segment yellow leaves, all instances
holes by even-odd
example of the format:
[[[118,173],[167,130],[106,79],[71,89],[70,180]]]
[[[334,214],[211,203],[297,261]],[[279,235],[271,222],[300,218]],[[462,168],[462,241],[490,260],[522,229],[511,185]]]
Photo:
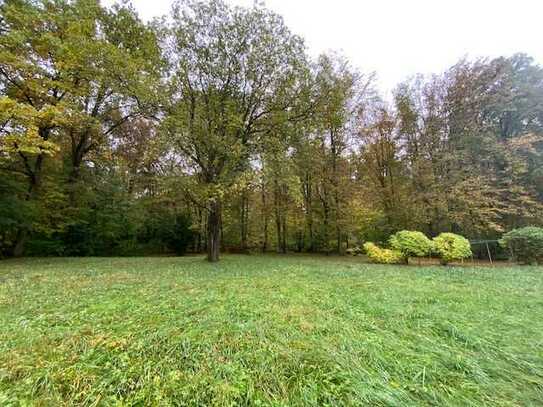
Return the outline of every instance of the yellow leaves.
[[[17,103],[16,101],[10,98],[6,97],[0,97],[0,120],[5,123],[11,119],[16,119],[23,122],[30,122],[34,116],[36,112],[34,108],[29,105]]]
[[[35,154],[33,155],[41,154],[52,155],[59,150],[58,146],[52,142],[43,140],[37,133],[36,128],[30,128],[27,132],[19,134],[15,133],[9,135],[3,138],[0,143],[0,151],[10,154],[19,152],[29,154]]]
[[[543,141],[543,137],[540,135],[532,133],[528,133],[523,135],[518,136],[511,139],[507,142],[508,146],[516,150],[520,150],[523,149],[529,151],[534,151],[534,145],[539,142]]]
[[[235,195],[240,194],[247,189],[252,187],[256,180],[255,173],[252,171],[244,171],[238,176],[232,184],[227,186],[227,192]]]
[[[64,116],[65,112],[64,108],[61,106],[55,106],[47,105],[35,113],[35,117],[38,124],[43,127],[47,126],[50,127],[58,126],[64,124],[65,124]]]
[[[3,96],[0,100],[0,124],[5,135],[0,140],[0,152],[7,153],[8,155],[22,153],[34,155],[41,154],[52,155],[58,151],[59,147],[51,141],[44,139],[40,134],[39,129],[47,127],[51,128],[60,123],[63,111],[60,107],[46,105],[42,109],[38,110],[27,104],[18,103],[14,100]]]
[[[364,244],[364,248],[368,257],[371,261],[375,263],[386,264],[395,264],[402,263],[404,260],[403,255],[399,251],[381,248],[371,242],[367,242]]]

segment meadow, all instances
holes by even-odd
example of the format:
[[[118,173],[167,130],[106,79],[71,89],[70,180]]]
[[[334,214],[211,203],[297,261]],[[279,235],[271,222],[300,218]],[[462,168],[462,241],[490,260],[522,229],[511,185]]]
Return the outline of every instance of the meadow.
[[[31,258],[0,261],[0,406],[127,405],[231,406],[235,405],[312,406],[364,405],[379,406],[521,406],[542,406],[543,398],[543,267],[495,267],[391,266],[366,264],[359,258],[307,256],[257,256],[227,255],[218,263],[207,263],[200,257],[93,258]]]

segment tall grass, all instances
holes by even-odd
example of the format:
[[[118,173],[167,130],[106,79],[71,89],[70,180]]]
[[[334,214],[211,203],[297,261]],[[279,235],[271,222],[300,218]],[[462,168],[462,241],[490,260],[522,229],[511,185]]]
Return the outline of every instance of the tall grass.
[[[0,405],[195,405],[276,405],[458,406],[463,405],[514,406],[543,406],[543,268],[527,267],[480,268],[380,266],[359,263],[357,259],[265,256],[227,256],[218,264],[208,264],[200,258],[109,258],[12,260],[0,262]]]

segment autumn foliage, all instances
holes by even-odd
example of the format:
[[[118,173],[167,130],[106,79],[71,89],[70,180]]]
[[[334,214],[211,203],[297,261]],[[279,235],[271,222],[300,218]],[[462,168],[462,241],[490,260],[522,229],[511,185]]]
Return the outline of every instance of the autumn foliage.
[[[279,16],[259,3],[250,8],[233,7],[223,0],[177,0],[167,18],[146,24],[127,3],[105,8],[99,1],[7,0],[0,5],[0,256],[40,255],[172,253],[171,219],[191,219],[182,226],[188,251],[206,253],[209,260],[217,261],[221,251],[256,252],[316,252],[341,254],[368,241],[388,242],[406,258],[428,254],[428,237],[452,230],[470,239],[496,239],[512,229],[529,225],[542,226],[543,206],[543,68],[524,53],[490,59],[461,60],[439,75],[418,75],[397,85],[390,98],[380,95],[374,76],[352,65],[342,54],[331,52],[312,58],[300,37]],[[468,252],[441,248],[444,258],[460,258]]]

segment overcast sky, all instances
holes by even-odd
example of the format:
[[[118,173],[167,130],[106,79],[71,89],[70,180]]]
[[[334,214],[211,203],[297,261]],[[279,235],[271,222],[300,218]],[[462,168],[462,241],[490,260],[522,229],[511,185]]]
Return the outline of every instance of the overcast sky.
[[[524,52],[532,56],[539,64],[543,63],[543,0],[315,0],[266,0],[267,7],[282,15],[293,32],[305,38],[310,53],[314,55],[329,50],[339,50],[358,68],[365,72],[377,71],[380,89],[384,92],[390,91],[398,82],[415,73],[441,72],[464,56],[468,57],[510,55],[516,52]],[[144,19],[149,19],[169,12],[173,0],[131,0]],[[254,0],[226,0],[233,4],[250,6]],[[105,5],[112,4],[113,0],[101,0]]]

